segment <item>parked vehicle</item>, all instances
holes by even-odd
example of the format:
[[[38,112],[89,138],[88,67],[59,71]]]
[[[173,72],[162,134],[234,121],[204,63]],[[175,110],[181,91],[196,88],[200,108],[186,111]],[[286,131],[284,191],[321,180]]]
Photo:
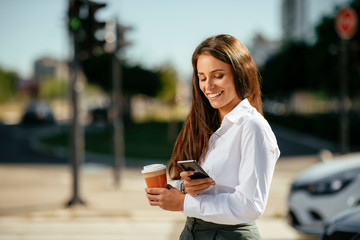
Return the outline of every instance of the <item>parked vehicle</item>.
[[[94,108],[90,110],[89,109],[89,113],[91,117],[91,123],[94,124],[107,124],[109,121],[109,111],[110,113],[109,107],[96,107],[98,108]]]
[[[291,186],[291,190],[288,199],[288,222],[297,230],[306,234],[321,234],[326,223],[335,215],[345,209],[360,205],[360,157],[357,155],[346,155],[337,158],[329,162],[325,162],[319,163],[312,167],[300,173],[293,182]]]
[[[45,103],[37,101],[34,101],[29,103],[25,109],[24,114],[21,120],[21,124],[25,125],[29,125],[50,124],[54,124],[55,120],[54,115],[52,111]]]
[[[321,240],[360,240],[360,206],[348,209],[347,209],[335,215],[326,226],[324,231],[320,239]]]

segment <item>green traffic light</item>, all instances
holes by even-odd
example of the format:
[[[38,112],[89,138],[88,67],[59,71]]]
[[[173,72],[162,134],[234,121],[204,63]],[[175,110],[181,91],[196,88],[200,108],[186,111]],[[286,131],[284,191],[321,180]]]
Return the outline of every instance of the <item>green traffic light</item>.
[[[75,32],[81,27],[81,20],[77,17],[75,17],[71,19],[70,24],[70,29]]]

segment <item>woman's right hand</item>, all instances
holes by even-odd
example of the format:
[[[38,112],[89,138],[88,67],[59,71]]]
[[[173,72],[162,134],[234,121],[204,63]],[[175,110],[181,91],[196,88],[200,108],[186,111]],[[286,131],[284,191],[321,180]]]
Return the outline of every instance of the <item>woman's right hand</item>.
[[[195,173],[192,171],[184,171],[180,173],[180,175],[184,181],[185,194],[186,193],[187,193],[194,197],[196,196],[206,189],[212,185],[215,185],[215,181],[211,178],[193,179],[192,179],[189,177]]]

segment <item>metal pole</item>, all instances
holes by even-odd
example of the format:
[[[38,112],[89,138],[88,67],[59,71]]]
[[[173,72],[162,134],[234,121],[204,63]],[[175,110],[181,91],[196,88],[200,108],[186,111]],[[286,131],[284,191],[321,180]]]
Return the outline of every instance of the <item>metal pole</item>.
[[[70,143],[71,141],[71,157],[73,180],[73,195],[71,199],[67,204],[68,206],[79,205],[83,205],[84,201],[80,198],[79,193],[79,175],[80,165],[83,160],[84,156],[84,148],[83,131],[81,127],[79,115],[79,93],[81,90],[80,83],[78,77],[78,70],[79,66],[78,61],[78,56],[77,44],[74,36],[74,48],[73,71],[71,85],[71,94],[72,92],[71,102],[73,107],[72,110],[73,115],[72,120],[70,136],[71,136]]]
[[[341,144],[340,142],[341,154],[345,154],[349,152],[349,125],[348,108],[347,104],[348,96],[348,61],[347,63],[348,57],[348,40],[342,39],[341,42],[340,65],[340,99],[341,97],[340,104],[340,138]]]
[[[113,104],[112,108],[113,112],[113,129],[114,127],[113,136],[114,159],[113,164],[114,174],[115,186],[119,187],[120,183],[120,171],[124,164],[124,151],[123,128],[122,113],[121,109],[123,105],[122,102],[122,72],[121,66],[117,59],[116,54],[118,52],[120,52],[119,45],[117,42],[115,49],[112,55],[112,68],[113,72],[112,76],[113,84]],[[116,20],[115,23],[117,39],[119,41],[118,25]]]

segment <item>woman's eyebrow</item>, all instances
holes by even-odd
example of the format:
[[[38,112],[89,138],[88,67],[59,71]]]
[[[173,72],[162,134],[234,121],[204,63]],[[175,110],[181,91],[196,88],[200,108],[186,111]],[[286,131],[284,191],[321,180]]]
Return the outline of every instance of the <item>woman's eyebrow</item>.
[[[214,70],[213,70],[209,73],[213,73],[219,71],[226,71],[223,69],[216,69]],[[200,72],[198,72],[198,76],[199,74],[204,75],[204,73]]]

